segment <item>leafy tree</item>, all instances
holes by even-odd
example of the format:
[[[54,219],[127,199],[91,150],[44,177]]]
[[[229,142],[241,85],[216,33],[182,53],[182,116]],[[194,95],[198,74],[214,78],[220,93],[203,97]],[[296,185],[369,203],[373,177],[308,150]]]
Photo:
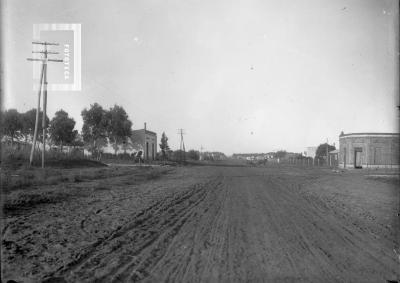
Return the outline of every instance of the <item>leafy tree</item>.
[[[78,132],[74,140],[70,143],[72,147],[73,145],[74,149],[76,147],[80,147],[84,146],[84,144],[83,140],[82,135],[81,136]]]
[[[3,134],[11,138],[11,144],[13,147],[14,139],[21,137],[22,125],[22,117],[20,113],[15,109],[8,109],[10,110],[6,110],[3,114],[2,121],[2,128]]]
[[[89,109],[84,109],[81,113],[84,123],[82,129],[82,136],[85,143],[88,147],[88,150],[93,154],[97,154],[99,158],[101,148],[106,144],[107,130],[107,121],[106,112],[98,103],[94,103]]]
[[[208,161],[213,161],[214,159],[211,152],[203,152],[202,156],[203,160]]]
[[[132,133],[132,122],[130,121],[126,112],[122,106],[114,105],[110,110],[106,112],[107,126],[107,135],[109,139],[112,144],[116,154],[120,144],[125,144],[127,147],[127,142]]]
[[[319,145],[316,151],[316,158],[320,158],[322,157],[326,158],[327,149],[328,147],[328,152],[329,152],[336,149],[336,147],[332,145],[330,145],[326,143]]]
[[[22,129],[21,133],[23,136],[25,140],[26,143],[30,137],[31,141],[33,138],[35,126],[36,118],[36,112],[37,110],[33,108],[22,114]],[[43,139],[42,138],[42,129],[43,131],[42,125],[43,113],[41,110],[39,113],[38,134],[39,140]],[[49,123],[49,119],[47,115],[46,116],[46,124],[48,127]]]
[[[166,160],[167,154],[170,150],[168,143],[168,138],[165,133],[166,132],[163,132],[161,138],[161,143],[159,145],[162,152],[162,158]]]
[[[55,113],[55,117],[51,120],[50,125],[49,133],[51,138],[56,144],[60,144],[60,150],[62,151],[63,144],[64,145],[72,144],[78,134],[77,130],[74,130],[75,124],[74,119],[69,117],[67,112],[61,109]]]
[[[197,160],[199,160],[200,156],[200,155],[199,151],[193,150],[189,150],[187,153],[187,155],[188,159]]]

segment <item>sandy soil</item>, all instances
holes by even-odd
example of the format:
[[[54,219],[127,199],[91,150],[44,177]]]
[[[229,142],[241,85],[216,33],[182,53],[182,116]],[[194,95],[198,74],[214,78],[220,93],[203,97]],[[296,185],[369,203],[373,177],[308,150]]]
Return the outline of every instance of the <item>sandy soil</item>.
[[[396,218],[399,205],[398,181],[365,176],[362,171],[338,173],[310,168],[282,167],[253,168],[247,167],[201,166],[197,167],[160,168],[151,169],[125,168],[125,173],[107,178],[84,180],[78,183],[71,182],[34,188],[23,194],[50,195],[53,201],[39,203],[31,207],[25,203],[5,212],[2,234],[2,260],[3,282],[12,279],[18,282],[39,282],[51,278],[58,278],[60,282],[130,282],[134,281],[155,282],[231,282],[258,281],[271,282],[384,282],[400,276],[400,264],[392,248],[398,248],[396,232],[399,224]],[[9,193],[7,202],[22,195],[22,191]]]

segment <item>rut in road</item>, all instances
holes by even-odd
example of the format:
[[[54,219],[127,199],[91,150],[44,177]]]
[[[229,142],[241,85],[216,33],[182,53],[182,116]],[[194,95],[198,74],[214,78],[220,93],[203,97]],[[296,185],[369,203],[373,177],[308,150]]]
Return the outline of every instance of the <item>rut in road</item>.
[[[157,202],[136,214],[132,216],[132,220],[109,235],[93,244],[87,251],[79,255],[77,259],[60,268],[50,276],[63,276],[70,281],[91,281],[95,280],[103,282],[136,281],[143,279],[149,275],[147,271],[150,267],[156,264],[158,259],[163,256],[169,243],[180,230],[183,225],[194,216],[201,213],[202,204],[206,198],[213,198],[221,188],[220,177],[207,182],[197,184],[182,193],[168,195],[161,201]]]

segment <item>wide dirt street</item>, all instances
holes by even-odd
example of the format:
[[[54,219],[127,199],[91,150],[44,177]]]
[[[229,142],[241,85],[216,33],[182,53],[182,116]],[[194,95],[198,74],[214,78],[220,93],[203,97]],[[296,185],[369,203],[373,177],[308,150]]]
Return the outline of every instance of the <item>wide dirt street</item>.
[[[397,247],[398,180],[365,176],[366,171],[336,172],[318,169],[289,167],[250,167],[196,166],[190,167],[143,169],[127,169],[125,174],[104,179],[83,181],[78,183],[71,182],[35,189],[36,194],[41,191],[60,191],[65,198],[56,202],[37,205],[29,209],[6,214],[5,228],[3,232],[3,279],[21,281],[38,281],[53,277],[71,282],[129,282],[133,281],[164,282],[384,282],[388,279],[393,280],[400,276],[400,264],[393,249]],[[161,175],[153,174],[154,178],[137,178],[146,170],[154,170]]]

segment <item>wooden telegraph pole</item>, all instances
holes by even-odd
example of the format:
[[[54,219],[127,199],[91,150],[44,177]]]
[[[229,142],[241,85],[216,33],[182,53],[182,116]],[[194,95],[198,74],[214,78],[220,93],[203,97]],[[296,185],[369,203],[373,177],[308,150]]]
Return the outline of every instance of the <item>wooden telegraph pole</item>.
[[[58,46],[60,44],[56,43],[33,41],[32,44],[44,45],[44,51],[32,51],[32,53],[42,53],[44,58],[27,58],[28,61],[41,61],[42,65],[40,77],[40,84],[38,94],[38,99],[36,117],[34,134],[30,157],[30,165],[32,165],[33,159],[34,150],[35,150],[38,131],[39,120],[40,106],[40,101],[42,89],[43,87],[43,110],[42,123],[43,137],[42,160],[42,168],[44,168],[45,151],[46,135],[46,121],[47,99],[47,62],[63,62],[63,60],[57,59],[49,59],[47,54],[60,54],[57,52],[52,52],[47,50],[47,46],[54,45]]]
[[[180,143],[180,149],[181,159],[180,157],[182,164],[185,160],[185,146],[183,138],[184,133],[185,134],[183,129],[179,129],[179,133],[181,138]],[[182,154],[183,152],[183,156]]]
[[[202,145],[201,145],[200,149],[200,153],[199,160],[202,160],[202,156],[203,150],[204,149]]]

